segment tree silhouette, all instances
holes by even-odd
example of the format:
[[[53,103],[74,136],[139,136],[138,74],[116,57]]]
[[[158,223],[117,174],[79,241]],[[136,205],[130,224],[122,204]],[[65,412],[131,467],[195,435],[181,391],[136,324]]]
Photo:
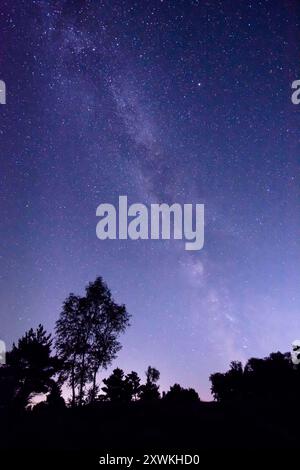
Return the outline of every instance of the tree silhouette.
[[[47,401],[46,402],[49,408],[54,409],[58,409],[65,408],[65,402],[61,395],[61,391],[59,386],[55,381],[52,385],[51,390],[47,397]]]
[[[104,399],[113,402],[126,402],[130,401],[130,396],[123,370],[119,368],[116,368],[111,375],[107,378],[102,381],[106,385],[102,389],[105,394]]]
[[[106,401],[117,402],[129,402],[133,400],[137,400],[139,398],[140,388],[140,379],[137,373],[133,371],[125,376],[125,375],[122,369],[116,368],[113,372],[108,378],[103,380],[105,386],[101,388],[104,393],[104,395],[100,397]]]
[[[131,373],[127,374],[125,379],[130,396],[130,399],[136,401],[139,397],[141,390],[140,379],[138,375],[135,371],[131,371]]]
[[[41,324],[35,331],[31,329],[18,341],[18,345],[13,344],[12,350],[7,353],[7,365],[2,369],[8,380],[7,384],[11,384],[12,397],[16,405],[23,408],[27,405],[29,398],[36,394],[49,392],[53,386],[54,382],[52,378],[57,372],[59,367],[59,362],[56,357],[51,357],[51,348],[52,342],[51,335],[46,332]]]
[[[140,393],[141,400],[148,401],[150,401],[155,400],[160,398],[159,387],[157,383],[160,377],[160,373],[156,368],[149,366],[146,372],[146,382],[145,384],[141,386],[141,395]]]
[[[117,339],[120,333],[124,332],[129,323],[129,315],[124,305],[118,305],[112,298],[110,291],[102,278],[98,277],[95,281],[89,284],[86,288],[85,296],[81,297],[70,294],[64,303],[60,317],[56,323],[56,347],[59,357],[64,361],[64,367],[60,375],[60,381],[68,383],[72,391],[72,404],[82,405],[88,384],[92,384],[88,395],[91,403],[95,400],[97,392],[97,374],[100,368],[106,368],[116,356],[121,347]]]
[[[211,390],[214,397],[217,401],[226,401],[234,399],[241,398],[243,393],[244,383],[244,374],[243,367],[241,363],[237,361],[232,361],[230,364],[230,369],[225,374],[217,373],[211,375],[210,378],[212,385]]]

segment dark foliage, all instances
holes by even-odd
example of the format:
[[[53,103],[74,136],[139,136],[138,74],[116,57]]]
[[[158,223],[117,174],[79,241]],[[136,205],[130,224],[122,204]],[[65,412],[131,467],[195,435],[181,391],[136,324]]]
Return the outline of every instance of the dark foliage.
[[[114,403],[116,402],[125,403],[131,401],[130,389],[128,386],[123,370],[116,368],[113,372],[108,378],[103,380],[103,382],[105,385],[102,389],[104,393],[104,399],[110,401]]]
[[[163,396],[164,400],[168,401],[169,402],[186,404],[191,403],[196,403],[200,401],[200,399],[198,393],[193,389],[192,388],[186,389],[182,387],[178,384],[173,384],[175,385],[171,386],[169,391]]]
[[[146,382],[145,384],[141,386],[140,399],[144,401],[150,401],[157,400],[160,398],[159,387],[157,383],[160,377],[160,373],[159,372],[156,368],[149,366],[146,372]]]
[[[14,343],[12,350],[6,355],[7,363],[0,368],[0,404],[4,405],[13,405],[16,407],[24,408],[28,403],[29,399],[36,394],[50,392],[55,385],[53,377],[59,370],[61,365],[57,357],[51,356],[51,348],[52,342],[51,335],[46,332],[41,324],[36,330],[30,329],[18,342],[17,347]]]
[[[232,362],[229,370],[225,373],[216,373],[211,375],[212,391],[213,395],[217,401],[224,402],[258,400],[264,402],[271,400],[298,400],[300,389],[300,370],[292,364],[289,353],[282,354],[278,352],[271,354],[267,357],[263,359],[251,358],[243,368],[242,364],[238,362]]]

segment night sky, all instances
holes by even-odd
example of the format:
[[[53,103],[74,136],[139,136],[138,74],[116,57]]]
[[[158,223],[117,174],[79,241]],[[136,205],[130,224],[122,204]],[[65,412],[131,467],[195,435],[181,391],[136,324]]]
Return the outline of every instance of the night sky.
[[[176,382],[196,388],[203,399],[209,397],[209,373],[227,370],[230,360],[245,360],[252,356],[262,357],[276,350],[287,351],[294,339],[300,339],[299,156],[300,107],[291,103],[291,83],[300,77],[300,4],[298,0],[228,1],[224,0],[78,1],[0,1],[0,79],[6,82],[8,104],[0,106],[1,192],[0,337],[9,345],[27,330],[41,322],[52,332],[63,301],[70,292],[82,294],[87,283],[102,275],[117,301],[125,304],[132,315],[132,325],[121,339],[123,349],[114,363],[128,372],[133,369],[142,375],[149,364],[161,371],[161,390]],[[96,236],[96,208],[101,203],[117,204],[119,195],[127,195],[130,203],[205,203],[205,244],[201,251],[187,252],[182,241],[99,240]]]

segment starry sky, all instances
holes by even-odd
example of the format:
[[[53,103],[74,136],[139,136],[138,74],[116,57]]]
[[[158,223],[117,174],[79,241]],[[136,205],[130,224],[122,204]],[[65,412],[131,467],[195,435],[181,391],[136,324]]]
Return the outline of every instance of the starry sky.
[[[2,1],[0,10],[0,79],[6,82],[8,104],[0,106],[1,173],[0,336],[9,346],[29,328],[41,322],[52,332],[63,301],[70,292],[82,294],[87,283],[101,274],[111,289],[115,300],[126,305],[132,316],[132,325],[122,338],[123,349],[114,364],[142,375],[149,364],[161,371],[161,390],[176,382],[197,389],[203,399],[209,398],[209,373],[227,370],[230,362],[290,349],[291,341],[300,337],[299,160],[300,107],[291,104],[291,83],[300,77],[300,5],[298,0],[235,0],[200,0],[102,1],[76,0]],[[101,203],[117,204],[119,195],[127,195],[130,203],[205,203],[205,245],[202,251],[186,252],[182,241],[163,241],[99,240],[96,236],[96,208]]]

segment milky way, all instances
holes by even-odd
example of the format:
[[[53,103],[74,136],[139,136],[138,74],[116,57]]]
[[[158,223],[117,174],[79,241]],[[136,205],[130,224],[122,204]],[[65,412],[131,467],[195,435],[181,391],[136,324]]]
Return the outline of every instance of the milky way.
[[[299,147],[300,108],[291,103],[291,83],[300,77],[300,6],[298,1],[170,1],[2,1],[1,6],[0,78],[7,84],[7,104],[0,106],[1,172],[1,328],[0,335],[9,345],[29,328],[41,322],[52,332],[63,301],[70,292],[81,293],[88,282],[101,274],[111,289],[116,300],[126,304],[133,323],[122,339],[123,349],[116,363],[126,371],[135,370],[142,375],[149,364],[160,369],[162,390],[175,382],[196,388],[204,399],[209,396],[209,374],[227,368],[230,361],[265,355],[272,351],[289,349],[292,341],[300,336]],[[103,202],[117,204],[119,195],[127,195],[130,203],[204,203],[206,212],[205,245],[200,252],[186,252],[178,241],[99,241],[96,237],[96,207]]]

